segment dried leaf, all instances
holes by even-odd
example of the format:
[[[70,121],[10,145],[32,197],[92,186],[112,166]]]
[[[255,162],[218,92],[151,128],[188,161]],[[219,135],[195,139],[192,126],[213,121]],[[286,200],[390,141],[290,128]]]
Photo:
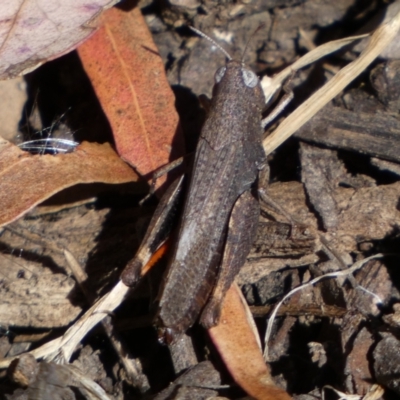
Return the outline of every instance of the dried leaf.
[[[118,0],[96,0],[92,1],[72,0],[67,0],[55,3],[50,0],[10,0],[2,3],[0,14],[1,29],[0,34],[0,79],[9,79],[32,71],[47,61],[58,57],[72,50],[96,30],[96,19],[103,10],[115,4]]]
[[[254,322],[246,311],[246,304],[238,287],[234,284],[229,290],[224,301],[219,324],[208,331],[224,362],[234,379],[248,394],[258,400],[289,400],[290,396],[283,390],[277,387],[272,380],[269,369],[264,361],[254,325]]]
[[[46,199],[65,188],[81,183],[87,183],[100,182],[114,184],[136,181],[138,178],[131,168],[120,159],[108,144],[99,144],[84,142],[72,153],[55,155],[32,155],[21,150],[13,144],[3,140],[0,144],[0,179],[2,183],[2,189],[0,193],[0,203],[2,207],[0,213],[0,227],[17,219]]]
[[[103,26],[95,35],[78,49],[82,62],[111,125],[118,152],[122,158],[135,167],[140,174],[145,175],[170,161],[172,148],[170,143],[174,142],[173,150],[178,157],[182,154],[182,146],[175,139],[178,127],[178,117],[174,105],[175,99],[165,76],[163,63],[139,9],[135,8],[128,12],[117,9],[110,10],[102,16]]]

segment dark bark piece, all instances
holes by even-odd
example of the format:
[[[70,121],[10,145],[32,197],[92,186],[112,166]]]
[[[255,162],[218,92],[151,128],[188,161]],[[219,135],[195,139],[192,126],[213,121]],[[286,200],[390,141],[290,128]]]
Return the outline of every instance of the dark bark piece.
[[[383,338],[377,345],[373,352],[374,363],[373,368],[377,382],[400,395],[400,341],[391,334],[385,333]]]
[[[328,304],[344,307],[345,309],[343,282],[346,278],[338,279],[325,279],[318,283],[317,287],[320,289],[320,293],[324,302]],[[319,276],[339,270],[344,267],[334,257],[332,253],[330,256],[330,260],[318,263],[318,265],[310,267],[310,271],[312,272],[314,276]]]
[[[316,232],[316,219],[307,206],[305,194],[303,185],[297,182],[285,182],[269,186],[267,194],[274,202],[280,202],[285,199],[283,206],[285,213],[283,214],[275,208],[261,202],[262,214],[259,223],[256,237],[246,263],[241,270],[237,279],[238,285],[246,285],[256,283],[270,274],[283,268],[304,266],[318,261],[319,257],[316,253],[320,247],[319,238]],[[296,222],[288,223],[288,214],[289,219]],[[286,222],[279,222],[282,218]]]
[[[371,95],[365,91],[357,89],[351,89],[343,95],[342,99],[343,103],[345,109],[352,111],[356,113],[375,114],[385,112],[387,111],[386,107],[374,96]]]
[[[313,254],[318,245],[317,238],[314,231],[305,225],[298,224],[292,225],[285,223],[274,221],[268,221],[261,219],[259,223],[256,237],[253,243],[252,249],[248,259],[258,259],[264,257],[286,257],[295,259],[308,254]]]
[[[327,238],[334,247],[341,253],[354,251],[358,251],[358,243],[362,243],[367,241],[380,240],[393,234],[396,230],[396,226],[400,225],[400,213],[398,209],[400,182],[396,182],[389,185],[381,185],[373,187],[366,187],[355,190],[352,188],[338,188],[337,192],[339,196],[343,195],[341,203],[341,212],[339,218],[339,224],[337,236],[330,234]]]
[[[367,319],[363,316],[378,316],[381,312],[376,300],[378,296],[384,305],[390,299],[392,286],[387,270],[380,260],[372,260],[358,271],[354,279],[354,283],[360,285],[350,289],[345,296],[349,312],[344,319],[341,328],[342,343],[344,353],[347,354],[345,372],[347,376],[346,383],[347,390],[353,393],[365,394],[368,391],[372,377],[369,371],[370,369],[368,354],[374,343],[374,339],[372,335],[366,327],[361,328],[361,323]]]
[[[169,348],[174,369],[176,375],[180,374],[181,372],[186,370],[195,366],[198,362],[193,345],[192,339],[188,334],[183,333],[183,334],[172,336],[173,341],[169,344]]]
[[[271,183],[268,188],[268,195],[276,202],[281,202],[284,198],[284,208],[289,215],[294,216],[296,222],[308,227],[317,229],[317,220],[315,216],[315,213],[311,212],[307,205],[307,198],[303,184],[299,182],[290,181],[288,182]],[[273,215],[278,220],[282,219],[277,216]],[[270,210],[268,210],[266,214],[270,214]],[[285,223],[287,223],[287,219],[285,219]]]
[[[349,353],[352,347],[352,342],[360,328],[360,324],[366,319],[359,313],[354,311],[348,311],[344,317],[341,324],[341,338],[342,350],[344,354]]]
[[[358,286],[351,288],[346,292],[344,290],[348,313],[345,317],[342,324],[341,332],[343,349],[345,351],[352,347],[352,342],[357,331],[360,329],[359,324],[367,316],[377,316],[381,313],[378,302],[378,297],[383,304],[388,302],[392,293],[392,285],[386,268],[380,260],[371,260],[361,269],[357,273],[353,282]]]
[[[346,297],[347,307],[348,310],[353,310],[369,316],[378,316],[381,312],[380,306],[387,304],[390,300],[392,293],[392,284],[386,266],[382,264],[381,260],[372,260],[358,271],[355,277],[355,281],[359,286],[353,289],[351,289]]]
[[[258,226],[257,234],[246,263],[241,269],[237,278],[237,284],[242,285],[253,284],[270,274],[281,269],[289,267],[297,267],[311,264],[317,262],[319,258],[316,252],[320,245],[314,229],[308,226],[300,224],[291,224],[274,221],[268,221],[261,217]]]
[[[102,355],[100,350],[94,350],[91,345],[86,345],[80,350],[78,359],[73,361],[72,366],[76,368],[86,377],[91,379],[96,382],[105,390],[109,393],[111,393],[113,389],[112,384],[112,379],[108,376],[104,365],[102,362]],[[128,374],[127,381],[131,382],[139,390],[143,393],[144,392],[149,389],[149,384],[146,377],[141,374],[141,365],[138,363],[134,363],[138,370],[137,375]],[[125,354],[123,348],[122,352]],[[114,364],[114,368],[117,366]],[[116,359],[115,363],[117,363]]]
[[[261,258],[257,260],[248,260],[242,268],[236,279],[239,286],[247,285],[251,285],[265,278],[271,274],[286,268],[295,268],[312,264],[318,262],[319,258],[318,254],[306,254],[306,255],[294,258],[277,258],[273,257],[269,258]]]
[[[341,177],[347,173],[343,165],[338,159],[336,153],[328,149],[323,149],[304,143],[300,143],[300,153],[302,169],[302,181],[304,184],[310,200],[312,204],[319,214],[322,219],[325,230],[333,229],[337,227],[339,210],[334,194]]]
[[[258,304],[264,305],[277,300],[282,297],[287,289],[285,283],[293,280],[292,274],[297,274],[296,268],[292,270],[288,270],[273,272],[266,276],[266,277],[251,285],[251,292],[247,295],[247,299],[250,304],[254,304],[255,302]],[[253,300],[249,295],[250,293],[254,295]]]
[[[378,65],[370,72],[370,81],[377,93],[379,99],[390,111],[397,112],[400,108],[400,60],[393,60]]]
[[[287,355],[289,350],[290,344],[290,337],[289,335],[290,331],[296,323],[297,319],[291,316],[286,316],[273,335],[269,343],[269,347],[268,358],[270,362],[276,361],[282,357]],[[284,271],[283,275],[290,276],[291,284],[291,288],[299,286],[300,282],[298,270],[292,270],[290,271]],[[303,293],[297,292],[291,297],[290,302],[293,303],[297,303],[301,302],[302,297]],[[267,292],[264,296],[266,297]],[[285,278],[281,281],[283,282]]]
[[[324,145],[328,147],[353,151],[392,161],[400,162],[400,154],[398,150],[400,143],[400,122],[397,117],[389,113],[373,114],[357,113],[336,107],[331,106],[326,108],[315,116],[296,133],[295,136],[305,141]]]
[[[27,388],[26,393],[28,400],[74,400],[75,396],[73,392],[68,386],[75,385],[71,377],[67,366],[44,362],[38,363],[31,354],[24,354],[10,365],[8,372],[9,375],[14,381]]]
[[[16,383],[23,387],[26,387],[33,383],[36,379],[39,371],[39,365],[34,357],[30,354],[24,354],[16,360],[11,364],[8,370],[8,374],[11,379]]]
[[[374,343],[374,338],[367,328],[363,328],[358,333],[353,343],[353,347],[346,360],[345,371],[344,371],[347,376],[346,383],[346,390],[351,393],[356,393],[360,395],[365,395],[368,391],[371,385],[373,378],[370,371],[369,354],[370,350]]]
[[[29,400],[75,400],[76,397],[70,386],[75,386],[73,379],[69,374],[68,366],[60,365],[53,363],[49,363],[41,362],[39,365],[39,371],[36,379],[27,389]]]
[[[176,393],[172,396],[167,399],[169,400],[207,400],[216,396],[217,392],[214,390],[204,388],[188,387],[176,387]]]
[[[213,387],[221,385],[221,379],[219,373],[214,368],[210,361],[203,361],[187,371],[177,379],[167,388],[157,395],[153,400],[161,400],[186,399],[201,400],[213,397],[217,395],[217,391],[207,388],[209,387]]]
[[[16,383],[25,388],[26,400],[60,400],[93,399],[93,392],[101,390],[99,386],[94,383],[94,378],[100,384],[104,390],[112,391],[112,380],[108,378],[101,362],[98,356],[98,351],[93,352],[90,346],[86,346],[81,352],[79,359],[74,362],[74,364],[79,364],[80,368],[70,364],[58,364],[54,362],[37,362],[31,354],[27,353],[20,356],[11,363],[7,372],[9,377]]]
[[[274,335],[272,340],[270,341],[269,348],[269,352],[268,354],[269,358],[269,362],[273,362],[278,360],[282,357],[287,356],[290,344],[290,337],[289,333],[295,324],[297,320],[295,317],[288,316],[284,320],[278,330]]]
[[[4,358],[5,357],[9,354],[10,350],[12,347],[12,345],[8,336],[12,336],[12,335],[11,331],[9,335],[7,332],[7,330],[3,330],[1,329],[2,327],[0,325],[0,332],[1,330],[0,339],[0,358]]]

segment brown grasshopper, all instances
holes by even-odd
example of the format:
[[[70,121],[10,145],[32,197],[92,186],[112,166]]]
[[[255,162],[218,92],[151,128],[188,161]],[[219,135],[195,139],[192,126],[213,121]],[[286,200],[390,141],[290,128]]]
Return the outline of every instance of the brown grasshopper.
[[[185,332],[200,317],[201,324],[207,328],[214,326],[218,321],[222,302],[226,293],[247,257],[256,232],[259,215],[257,184],[259,172],[265,165],[266,159],[262,144],[262,111],[265,105],[265,99],[258,77],[240,61],[235,61],[211,39],[207,37],[222,50],[229,60],[225,66],[217,70],[210,108],[197,147],[189,187],[187,192],[176,245],[172,254],[159,296],[158,321],[173,333]],[[163,197],[152,221],[144,242],[149,243],[163,236],[167,219],[180,190],[180,184],[175,182]],[[136,256],[123,272],[122,281],[131,287],[137,280],[146,258],[154,248],[142,245]]]

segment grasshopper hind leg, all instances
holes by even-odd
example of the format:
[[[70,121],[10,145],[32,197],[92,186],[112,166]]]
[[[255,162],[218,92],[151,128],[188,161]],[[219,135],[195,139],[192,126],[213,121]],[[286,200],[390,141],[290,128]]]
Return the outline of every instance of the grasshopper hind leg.
[[[231,214],[228,227],[228,232],[223,256],[216,283],[213,291],[201,315],[200,321],[203,326],[208,329],[218,324],[222,305],[225,295],[245,261],[255,237],[260,213],[258,199],[249,191],[245,191],[237,200]]]

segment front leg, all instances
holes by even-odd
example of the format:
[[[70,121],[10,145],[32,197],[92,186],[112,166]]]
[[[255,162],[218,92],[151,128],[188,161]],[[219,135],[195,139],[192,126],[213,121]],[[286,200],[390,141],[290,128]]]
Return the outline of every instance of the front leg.
[[[215,286],[211,296],[203,310],[200,321],[203,326],[208,329],[216,325],[219,320],[222,305],[225,295],[245,261],[255,237],[260,213],[258,199],[249,191],[245,191],[237,200],[232,211],[229,222],[227,236],[222,261]]]
[[[176,216],[178,205],[182,199],[182,190],[184,175],[174,181],[167,189],[160,201],[149,224],[144,238],[135,256],[127,265],[121,275],[121,279],[125,285],[131,287],[135,286],[146,271],[145,267],[151,257],[168,237],[173,227],[173,221]]]

